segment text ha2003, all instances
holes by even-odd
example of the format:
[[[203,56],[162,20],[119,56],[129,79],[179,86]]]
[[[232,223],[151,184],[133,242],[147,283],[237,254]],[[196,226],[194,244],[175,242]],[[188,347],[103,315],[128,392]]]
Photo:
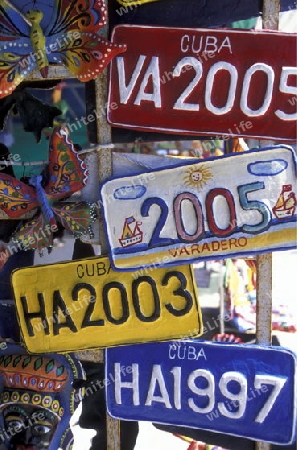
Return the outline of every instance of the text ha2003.
[[[18,317],[25,343],[29,351],[36,353],[55,351],[72,351],[97,347],[105,347],[136,342],[141,342],[170,339],[191,333],[198,335],[202,333],[202,324],[196,287],[191,266],[175,267],[169,270],[161,268],[139,273],[116,273],[111,268],[108,258],[100,257],[31,268],[20,269],[14,272],[12,279]]]

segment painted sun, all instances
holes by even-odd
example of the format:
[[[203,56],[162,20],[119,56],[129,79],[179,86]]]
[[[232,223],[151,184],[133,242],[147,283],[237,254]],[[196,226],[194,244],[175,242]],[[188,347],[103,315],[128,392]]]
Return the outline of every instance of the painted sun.
[[[183,181],[186,186],[191,186],[200,190],[207,184],[207,182],[213,178],[213,176],[209,169],[206,168],[205,165],[195,165],[188,168],[184,176]]]

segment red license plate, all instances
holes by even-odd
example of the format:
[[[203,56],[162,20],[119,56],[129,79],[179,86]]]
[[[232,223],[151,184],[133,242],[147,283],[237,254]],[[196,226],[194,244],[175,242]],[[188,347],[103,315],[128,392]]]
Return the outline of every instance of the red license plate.
[[[111,64],[108,110],[108,120],[114,126],[150,131],[173,132],[191,135],[208,135],[222,139],[234,136],[239,136],[281,140],[296,140],[297,98],[296,34],[223,29],[218,30],[120,25],[114,28],[112,39],[114,43],[127,44],[127,51],[113,60]]]

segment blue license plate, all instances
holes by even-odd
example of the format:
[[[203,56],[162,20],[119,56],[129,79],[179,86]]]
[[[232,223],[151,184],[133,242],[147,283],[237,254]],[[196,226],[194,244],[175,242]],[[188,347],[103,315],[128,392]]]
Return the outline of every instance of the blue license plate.
[[[282,445],[287,445],[294,442],[296,434],[296,403],[297,399],[296,378],[296,355],[289,350],[278,347],[266,347],[221,343],[214,343],[191,340],[150,343],[106,349],[106,392],[108,412],[111,416],[125,420],[141,420],[214,431]]]

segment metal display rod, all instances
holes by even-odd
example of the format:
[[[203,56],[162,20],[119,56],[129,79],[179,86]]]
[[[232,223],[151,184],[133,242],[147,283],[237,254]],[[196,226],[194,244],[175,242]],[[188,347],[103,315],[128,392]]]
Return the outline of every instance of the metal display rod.
[[[271,345],[272,337],[271,329],[272,323],[272,253],[261,255],[257,256],[257,303],[256,326],[256,343],[263,345]],[[280,5],[280,0],[264,0],[263,5],[263,12],[262,25],[263,29],[278,30]],[[270,450],[271,446],[268,442],[256,442],[256,450]],[[265,146],[272,143],[271,142],[265,141],[260,141],[260,146]]]
[[[98,167],[99,184],[112,175],[112,146],[111,127],[107,122],[106,116],[103,114],[98,115],[96,120],[97,132],[97,143],[100,147],[99,151],[95,151],[93,154],[89,154],[86,158],[93,158],[88,167]],[[99,111],[103,111],[107,103],[108,89],[108,84],[107,69],[94,80],[95,88],[95,97],[96,109]],[[107,448],[107,450],[120,450],[121,446],[120,441],[120,421],[112,418],[106,413]],[[101,217],[99,217],[99,236],[102,256],[107,254],[107,241],[103,225],[103,221]],[[108,30],[108,23],[107,26],[102,29],[101,35],[107,38]],[[98,350],[98,356],[104,362],[104,355],[102,350]],[[105,1],[107,7],[108,0]],[[98,194],[98,189],[96,189],[96,194]]]

